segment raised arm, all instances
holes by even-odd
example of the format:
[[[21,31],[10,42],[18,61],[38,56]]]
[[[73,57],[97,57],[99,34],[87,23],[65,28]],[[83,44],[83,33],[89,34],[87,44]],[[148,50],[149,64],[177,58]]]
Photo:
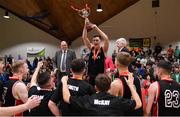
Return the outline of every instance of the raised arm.
[[[91,28],[94,28],[99,34],[104,41],[103,49],[105,54],[107,54],[107,53],[109,46],[109,39],[107,35],[96,25],[94,24],[95,25]]]
[[[136,106],[135,109],[137,109],[141,107],[142,105],[141,99],[140,98],[134,87],[135,87],[133,83],[134,79],[132,74],[129,74],[128,79],[128,80],[125,78],[126,81],[128,86],[129,86],[130,92],[131,90],[132,97],[135,101],[136,102]]]
[[[89,40],[87,36],[87,23],[89,22],[88,18],[85,18],[85,22],[82,35],[83,43],[84,41],[85,47],[86,45],[88,49],[91,49],[92,45]]]
[[[109,92],[111,95],[118,96],[123,96],[120,94],[122,94],[121,90],[122,86],[122,83],[117,80],[114,80],[111,84],[111,86]]]
[[[70,103],[70,102],[69,99],[70,101],[70,96],[71,96],[69,91],[67,83],[68,77],[69,76],[63,76],[61,80],[62,82],[62,86],[63,98],[66,103]]]
[[[31,79],[30,86],[30,87],[35,86],[37,86],[37,76],[41,67],[43,66],[43,62],[41,61],[40,63],[39,61],[36,69]]]

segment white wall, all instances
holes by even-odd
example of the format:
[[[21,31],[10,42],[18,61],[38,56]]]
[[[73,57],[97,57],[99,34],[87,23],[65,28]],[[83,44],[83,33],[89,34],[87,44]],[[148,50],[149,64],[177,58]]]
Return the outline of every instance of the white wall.
[[[160,42],[166,49],[169,44],[173,44],[173,46],[179,45],[180,47],[180,12],[179,14],[180,8],[180,0],[160,0],[160,7],[158,8],[152,8],[152,0],[141,0],[135,4],[102,24],[102,25],[98,26],[109,36],[110,40],[110,47],[107,55],[111,55],[115,47],[114,42],[115,44],[115,39],[122,37],[129,38],[148,37],[152,38],[152,43],[153,45],[159,42]],[[77,40],[73,42],[73,48],[75,48],[78,55],[80,55],[80,53],[83,47],[82,39],[78,38]],[[152,37],[156,36],[157,38],[156,40]],[[90,31],[90,35],[94,34]],[[155,11],[157,11],[157,14],[155,14]]]
[[[58,39],[57,39],[50,35],[45,32],[44,32],[28,23],[10,14],[11,18],[9,19],[5,19],[2,17],[4,14],[4,10],[2,9],[0,9],[0,56],[2,56],[12,54],[16,59],[18,54],[19,54],[24,58],[26,58],[27,54],[26,53],[27,47],[43,47],[45,48],[46,56],[50,56],[53,57],[55,53],[58,48],[58,43],[59,43]]]

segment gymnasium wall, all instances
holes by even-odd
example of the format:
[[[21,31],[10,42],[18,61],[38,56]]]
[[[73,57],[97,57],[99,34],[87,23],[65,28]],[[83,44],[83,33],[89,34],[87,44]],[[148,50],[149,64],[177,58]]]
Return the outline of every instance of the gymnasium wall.
[[[19,53],[23,58],[26,58],[27,56],[27,47],[44,47],[46,52],[45,55],[53,57],[55,53],[58,48],[58,44],[59,42],[57,39],[43,31],[24,21],[11,14],[10,13],[11,18],[9,19],[3,19],[4,11],[3,9],[0,9],[0,56],[8,55],[10,54],[16,58]]]
[[[152,0],[141,0],[135,4],[117,15],[105,22],[101,25],[99,27],[109,36],[110,40],[110,47],[108,53],[108,55],[112,55],[111,54],[115,48],[115,40],[121,37],[130,38],[139,38],[150,37],[153,45],[157,43],[158,42],[160,42],[162,46],[166,49],[170,43],[171,44],[172,44],[174,48],[178,44],[180,48],[180,12],[179,14],[180,8],[180,0],[160,0],[160,7],[158,8],[152,8]],[[84,47],[82,43],[82,39],[78,38],[73,44],[73,48],[77,49],[77,54],[80,55],[80,53]],[[96,33],[94,33],[93,31],[89,33],[89,37]]]

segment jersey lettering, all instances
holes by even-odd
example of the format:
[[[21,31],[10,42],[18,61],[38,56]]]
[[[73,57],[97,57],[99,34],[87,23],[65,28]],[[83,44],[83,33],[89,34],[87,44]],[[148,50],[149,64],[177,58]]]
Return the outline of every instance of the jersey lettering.
[[[179,96],[180,96],[178,91],[176,90],[175,89],[172,93],[170,90],[166,90],[164,93],[165,99],[165,107],[170,108],[179,108],[180,106],[180,104],[179,99],[180,101]]]
[[[94,102],[95,105],[109,105],[110,104],[110,100],[101,100],[95,99]]]
[[[68,85],[68,89],[75,91],[79,91],[79,87],[71,85]]]

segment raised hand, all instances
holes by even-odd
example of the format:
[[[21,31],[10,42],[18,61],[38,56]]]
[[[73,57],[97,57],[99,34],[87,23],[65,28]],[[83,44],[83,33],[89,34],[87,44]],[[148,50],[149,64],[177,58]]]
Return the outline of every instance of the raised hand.
[[[131,72],[128,76],[128,79],[125,78],[125,80],[128,85],[133,86],[134,80],[133,74]]]
[[[43,62],[42,61],[38,62],[38,63],[37,67],[40,68],[43,66]]]
[[[68,80],[68,76],[63,76],[61,80],[61,81],[64,85],[65,82],[66,84]]]
[[[90,22],[87,22],[86,24],[86,28],[89,30],[95,28],[96,26],[96,25]]]

